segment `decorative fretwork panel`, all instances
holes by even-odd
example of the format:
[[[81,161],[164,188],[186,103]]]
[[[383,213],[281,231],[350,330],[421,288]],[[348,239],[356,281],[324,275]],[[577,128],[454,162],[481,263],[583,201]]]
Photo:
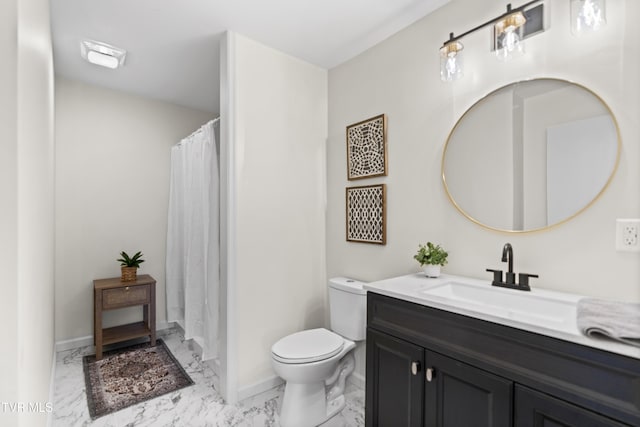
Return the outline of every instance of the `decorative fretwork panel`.
[[[347,128],[348,179],[350,180],[376,176],[387,175],[386,156],[386,118],[384,114],[349,126]]]
[[[381,244],[386,244],[386,188],[384,184],[359,187],[350,187],[346,188],[346,240],[350,241]]]

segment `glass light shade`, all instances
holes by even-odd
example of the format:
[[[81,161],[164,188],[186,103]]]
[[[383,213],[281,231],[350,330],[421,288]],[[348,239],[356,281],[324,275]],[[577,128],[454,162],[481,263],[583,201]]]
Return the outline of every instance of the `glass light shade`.
[[[574,35],[579,35],[586,32],[596,31],[606,24],[606,5],[605,0],[571,0],[571,30]]]
[[[461,42],[456,41],[448,43],[440,49],[440,77],[443,82],[448,82],[459,79],[463,76],[463,64],[461,52],[464,47]]]
[[[494,43],[496,55],[500,60],[508,60],[524,53],[524,45],[523,43],[525,18],[522,12],[516,12],[497,22],[494,26]]]

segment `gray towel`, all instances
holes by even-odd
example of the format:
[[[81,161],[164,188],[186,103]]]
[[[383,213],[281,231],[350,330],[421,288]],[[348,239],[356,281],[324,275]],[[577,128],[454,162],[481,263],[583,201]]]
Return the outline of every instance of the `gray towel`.
[[[577,309],[577,323],[579,330],[587,336],[601,335],[632,345],[640,347],[640,304],[634,303],[628,303],[588,298],[583,298],[578,302]]]

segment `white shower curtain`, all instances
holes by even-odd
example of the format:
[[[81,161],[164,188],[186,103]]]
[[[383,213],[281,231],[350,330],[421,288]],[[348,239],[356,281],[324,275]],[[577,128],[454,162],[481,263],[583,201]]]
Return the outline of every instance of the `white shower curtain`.
[[[171,148],[171,170],[166,259],[166,281],[167,321],[177,322],[185,329],[185,339],[195,339],[203,349],[203,360],[216,359],[218,355],[219,288],[219,184],[218,161],[213,120]]]

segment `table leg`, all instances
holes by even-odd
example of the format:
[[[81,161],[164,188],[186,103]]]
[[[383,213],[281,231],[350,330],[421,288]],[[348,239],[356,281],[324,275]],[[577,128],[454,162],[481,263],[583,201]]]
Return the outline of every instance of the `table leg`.
[[[146,327],[150,330],[149,314],[150,310],[150,304],[144,304],[143,307],[143,322]]]
[[[96,350],[96,360],[102,360],[102,346],[103,342],[102,331],[102,292],[99,290],[94,290],[94,338]]]
[[[149,310],[149,326],[151,334],[151,346],[156,346],[156,302],[155,283],[151,285],[151,290]]]

